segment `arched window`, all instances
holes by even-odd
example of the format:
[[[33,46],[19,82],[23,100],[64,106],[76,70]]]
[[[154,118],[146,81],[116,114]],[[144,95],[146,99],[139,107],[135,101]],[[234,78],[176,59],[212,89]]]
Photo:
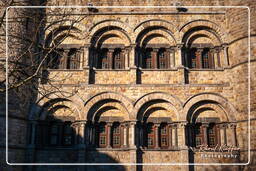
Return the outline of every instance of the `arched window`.
[[[144,68],[149,69],[153,68],[152,53],[151,54],[152,50],[151,48],[147,48],[145,52],[144,59],[144,65],[143,63]]]
[[[72,127],[71,126],[71,122],[67,121],[65,122],[51,122],[49,126],[48,138],[49,142],[48,141],[49,146],[69,146],[73,145],[74,141],[74,132]]]
[[[200,123],[196,123],[194,127],[194,133],[195,137],[194,143],[195,141],[195,147],[198,147],[202,145],[207,145],[209,147],[215,147],[218,143],[218,137],[219,131],[216,125],[216,123],[203,123],[205,124]]]
[[[107,145],[108,139],[107,141],[108,136],[107,138],[107,133],[108,129],[107,131],[107,126],[105,122],[100,122],[98,130],[98,138],[99,142],[98,143],[98,147],[103,148],[105,148]]]
[[[67,65],[67,69],[77,69],[79,68],[80,58],[80,54],[78,49],[76,48],[71,48],[69,52],[68,51]]]
[[[102,49],[100,53],[98,59],[99,57],[99,68],[103,69],[107,69],[111,68],[110,64],[110,60],[108,54],[108,49],[104,48],[105,49]]]
[[[160,48],[157,55],[158,63],[158,68],[160,69],[164,69],[168,68],[168,60],[167,53],[165,48]]]
[[[205,135],[204,134],[203,128],[201,123],[196,123],[195,126],[194,130],[195,140],[195,146],[198,147],[199,147],[199,146],[204,144],[204,136],[207,136]]]
[[[64,49],[60,48],[59,49],[57,48],[53,50],[47,59],[47,66],[48,64],[47,68],[54,69],[63,69],[65,65],[63,64],[64,62]]]
[[[168,148],[170,144],[169,139],[170,133],[168,128],[169,128],[167,124],[166,123],[162,123],[160,126],[160,146],[163,150],[164,149]]]
[[[58,125],[55,123],[51,123],[49,133],[49,145],[51,146],[55,146],[59,145],[59,133],[60,129]]]
[[[79,48],[76,48],[70,47],[67,45],[63,46],[65,47],[54,49],[50,55],[47,61],[47,68],[54,69],[79,69],[80,65],[80,56],[81,54]]]
[[[210,49],[208,48],[204,48],[202,52],[202,68],[214,68],[214,64],[213,60],[212,55],[210,52]]]
[[[124,57],[122,52],[120,48],[116,48],[113,54],[113,57],[114,69],[123,69],[124,67]]]
[[[198,59],[196,55],[197,48],[196,50],[196,48],[192,48],[189,52],[189,56],[188,67],[191,68],[199,68],[199,64]]]
[[[65,122],[63,126],[63,131],[62,144],[65,146],[69,146],[73,144],[74,138],[73,128],[71,126],[71,122]]]
[[[210,68],[214,68],[214,64],[213,57],[211,53],[210,48],[197,48],[193,47],[193,48],[188,49],[187,58],[187,66],[190,68],[199,68],[197,69],[203,68],[207,69]]]
[[[215,123],[210,123],[207,131],[208,137],[208,146],[211,147],[215,147],[218,143],[218,135],[217,137],[218,132],[217,127]]]
[[[155,135],[154,124],[152,123],[147,123],[147,148],[151,149],[155,147],[155,142],[156,144],[155,139]]]
[[[112,131],[112,147],[115,148],[120,148],[121,146],[121,142],[122,144],[121,139],[121,128],[120,123],[116,122],[113,124]]]

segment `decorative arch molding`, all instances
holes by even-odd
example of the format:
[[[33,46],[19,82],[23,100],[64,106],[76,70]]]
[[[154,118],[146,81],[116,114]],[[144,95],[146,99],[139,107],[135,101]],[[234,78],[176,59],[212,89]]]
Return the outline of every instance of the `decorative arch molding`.
[[[137,115],[137,119],[140,121],[146,121],[143,119],[150,117],[153,112],[158,110],[162,110],[166,111],[165,116],[161,116],[164,117],[169,117],[170,119],[170,120],[174,121],[178,121],[178,114],[176,109],[173,105],[166,101],[161,101],[163,102],[159,101],[161,102],[157,102],[153,104],[151,104],[148,106],[147,107],[143,112],[144,113],[140,113]],[[148,101],[151,102],[153,101]],[[160,115],[159,117],[161,117]]]
[[[189,35],[187,39],[185,40],[188,40],[184,42],[186,47],[187,46],[190,44],[197,38],[204,37],[208,37],[206,38],[210,39],[214,46],[221,46],[221,42],[219,38],[218,40],[218,37],[215,37],[217,36],[209,32],[204,30],[200,30],[200,31],[195,32]]]
[[[75,110],[77,114],[78,119],[81,119],[82,114],[81,113],[83,106],[84,102],[82,99],[82,98],[75,94],[73,94],[69,92],[65,92],[55,91],[56,92],[52,92],[38,99],[36,103],[32,105],[30,110],[29,117],[31,119],[39,119],[39,117],[42,121],[45,117],[46,119],[47,112],[51,107],[52,106],[47,104],[50,104],[52,100],[54,102],[55,99],[57,104],[59,102],[58,99],[62,99],[64,103],[65,102],[68,102],[67,107],[71,107],[70,108]]]
[[[133,38],[135,39],[131,41],[135,44],[138,37],[142,32],[148,28],[160,27],[166,29],[175,41],[176,43],[176,36],[175,36],[178,32],[178,28],[172,23],[168,21],[159,19],[151,19],[153,20],[148,20],[144,21],[136,26],[135,26],[134,31],[134,35]]]
[[[83,112],[84,114],[83,118],[85,121],[88,117],[88,113],[93,106],[99,102],[104,100],[108,100],[109,99],[118,101],[126,110],[129,116],[129,119],[134,119],[135,117],[132,113],[133,105],[131,100],[127,97],[116,92],[103,92],[98,94],[97,94],[92,97],[86,101],[83,108]]]
[[[135,25],[134,32],[137,33],[138,33],[150,26],[162,26],[166,28],[173,33],[176,33],[174,32],[178,31],[178,27],[177,27],[171,22],[165,20],[157,19],[150,19],[152,20],[147,20],[140,23],[136,26]]]
[[[173,107],[175,109],[177,120],[179,120],[179,115],[182,111],[182,104],[180,100],[176,97],[172,95],[162,92],[154,92],[146,94],[138,99],[134,104],[134,112],[132,112],[136,115],[138,115],[140,110],[143,106],[145,104],[148,102],[155,100],[162,100],[170,103]]]
[[[220,95],[216,93],[199,93],[201,94],[197,94],[187,99],[183,106],[183,110],[184,116],[183,114],[181,120],[187,120],[189,113],[190,115],[190,110],[194,110],[192,109],[196,106],[194,105],[199,105],[200,107],[200,103],[202,103],[206,102],[212,104],[218,104],[226,114],[227,117],[230,122],[235,122],[236,120],[235,114],[237,113],[236,109],[234,107],[227,99]]]
[[[154,30],[152,31],[151,31],[147,33],[144,35],[143,36],[140,41],[139,44],[139,45],[141,48],[146,41],[147,43],[147,38],[148,40],[150,36],[155,35],[161,37],[162,37],[168,40],[170,45],[173,46],[177,45],[176,44],[176,42],[173,36],[174,35],[172,35],[164,30]]]
[[[190,117],[186,119],[191,123],[194,123],[197,118],[200,117],[201,112],[204,111],[208,111],[210,110],[215,111],[217,116],[220,120],[220,122],[227,122],[229,121],[228,116],[228,115],[225,111],[219,104],[215,103],[209,103],[207,104],[199,104],[195,110],[194,109],[192,114],[186,117]]]
[[[72,37],[73,38],[78,40],[82,38],[79,38],[82,32],[80,29],[72,25],[64,25],[52,29],[52,30],[47,33],[45,41],[45,45],[46,47],[50,47],[52,43],[58,41],[58,39],[63,39],[65,37],[68,38]],[[64,35],[64,37],[62,36]]]
[[[119,28],[122,30],[123,30],[127,37],[130,37],[127,35],[131,35],[133,31],[129,25],[121,21],[115,20],[104,20],[102,21],[101,21],[93,25],[89,30],[89,36],[86,43],[88,44],[92,41],[91,40],[95,34],[101,30],[103,30],[105,28],[109,28],[110,26],[114,27]]]
[[[102,114],[108,110],[115,109],[121,112],[122,114],[117,117],[121,117],[125,119],[125,120],[129,120],[129,116],[125,115],[127,114],[127,111],[123,105],[117,102],[109,102],[111,103],[106,103],[101,106],[98,108],[96,110],[91,120],[94,121],[96,121],[100,116]]]
[[[124,42],[123,41],[124,45],[126,45],[127,46],[131,44],[131,41],[129,37],[127,37],[127,35],[121,31],[119,30],[109,30],[111,31],[107,31],[100,35],[96,41],[95,39],[94,45],[95,43],[95,47],[99,47],[101,43],[105,43],[103,42],[108,38],[113,37],[117,37],[123,40]]]
[[[216,34],[220,39],[223,42],[221,43],[226,43],[227,41],[227,34],[222,27],[211,21],[202,19],[200,19],[196,20],[190,21],[186,23],[182,26],[181,26],[179,30],[180,34],[180,37],[184,37],[185,34],[191,29],[197,27],[207,27],[212,30],[212,31],[216,33]],[[180,43],[182,43],[181,41]]]

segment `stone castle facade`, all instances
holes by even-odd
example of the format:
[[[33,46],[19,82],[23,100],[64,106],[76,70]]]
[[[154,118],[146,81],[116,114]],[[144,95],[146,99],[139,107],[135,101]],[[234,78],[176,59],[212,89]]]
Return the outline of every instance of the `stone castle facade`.
[[[250,22],[251,33],[250,65],[248,58],[248,8],[191,8],[185,7],[165,8],[145,8],[141,7],[133,8],[100,8],[100,6],[130,5],[177,5],[177,2],[161,1],[124,2],[114,1],[92,1],[93,6],[88,8],[73,10],[70,19],[79,20],[78,24],[70,25],[70,20],[57,24],[45,23],[44,42],[54,50],[50,53],[44,72],[44,77],[39,80],[38,88],[39,92],[29,106],[26,112],[9,112],[9,154],[8,163],[113,163],[122,165],[104,166],[29,166],[23,167],[2,165],[4,170],[35,170],[39,171],[54,170],[153,170],[249,170],[254,168],[253,159],[250,166],[238,165],[249,161],[248,154],[248,115],[250,106],[252,131],[255,124],[255,47],[255,21]],[[249,6],[251,18],[255,15],[255,1],[216,1],[179,1],[183,6],[220,5]],[[62,1],[54,2],[49,2],[45,5],[87,5],[88,2],[66,2]],[[191,163],[226,163],[239,163],[235,166],[197,165],[187,165]],[[55,40],[68,34],[68,38],[64,39],[58,46],[54,47]],[[251,137],[251,149],[255,149],[255,138]],[[250,91],[251,106],[247,105]],[[56,16],[48,15],[49,21]],[[135,164],[153,164],[151,165],[128,165]],[[168,166],[160,165],[160,163],[171,164]],[[251,78],[247,78],[249,70]],[[201,147],[209,147],[203,151]],[[249,88],[249,79],[251,83]]]

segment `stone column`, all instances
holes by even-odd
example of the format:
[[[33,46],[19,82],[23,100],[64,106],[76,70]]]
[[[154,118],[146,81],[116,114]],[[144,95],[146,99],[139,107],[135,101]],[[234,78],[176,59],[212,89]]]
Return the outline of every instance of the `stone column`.
[[[129,67],[131,68],[135,68],[135,59],[136,61],[135,56],[135,50],[136,44],[131,44],[129,50],[130,50],[129,53]]]
[[[111,148],[111,131],[112,123],[108,122],[107,125],[107,148]]]
[[[178,145],[178,139],[177,130],[177,126],[178,125],[174,124],[172,126],[172,145],[173,147],[177,147]]]
[[[236,131],[236,124],[232,124],[231,123],[230,128],[232,131],[232,144],[233,146],[237,146],[237,142]]]
[[[220,124],[220,131],[221,145],[227,145],[226,132],[226,124]]]
[[[85,147],[86,149],[85,141],[85,137],[84,139],[85,133],[84,135],[85,129],[85,123],[87,122],[82,121],[76,124],[78,129],[78,141],[77,139],[78,143],[77,141],[78,155],[77,153],[78,157],[78,162],[80,163],[84,163],[86,160]],[[80,169],[84,167],[82,166],[79,167]]]
[[[228,45],[227,44],[223,44],[222,46],[223,56],[223,66],[224,68],[229,66],[228,51]]]
[[[129,48],[126,48],[123,50],[124,54],[124,59],[125,63],[124,68],[127,69],[129,68]]]
[[[79,134],[78,140],[78,144],[79,148],[85,148],[86,147],[85,140],[85,126],[86,122],[82,121],[84,122],[80,122],[78,126],[79,126],[79,132],[78,136]]]
[[[178,146],[181,148],[186,148],[186,123],[179,123],[178,126]]]
[[[84,46],[83,53],[81,54],[83,54],[81,58],[80,59],[80,68],[89,68],[89,60],[93,60],[91,59],[89,59],[89,50],[90,44],[85,44]]]
[[[161,148],[159,146],[159,129],[160,125],[161,124],[157,123],[155,125],[155,148],[157,149]]]
[[[170,127],[169,123],[167,129],[168,127],[168,144],[169,142],[168,146],[169,144],[168,149],[171,149],[173,145],[172,142],[172,127]]]
[[[113,67],[113,55],[114,49],[109,49],[107,53],[107,57],[109,65],[108,69],[112,69]]]
[[[92,124],[90,128],[90,134],[91,146],[95,147],[96,146],[95,137],[95,131],[96,133],[95,128],[96,125],[94,124]]]
[[[207,146],[208,146],[208,142],[207,131],[208,125],[209,127],[208,123],[202,123],[203,132],[204,138],[203,136],[204,140],[204,145]]]
[[[31,135],[30,144],[29,142],[30,147],[35,147],[35,141],[36,129],[36,125],[37,125],[36,121],[32,121],[31,124]]]
[[[127,146],[127,125],[125,122],[123,125],[123,147],[126,148]]]
[[[76,146],[78,144],[79,140],[78,141],[79,133],[79,128],[78,123],[74,123],[73,125],[72,123],[72,128],[73,128],[75,132],[74,143]]]
[[[230,146],[234,146],[238,145],[236,143],[236,125],[234,123],[230,123],[227,127],[226,129],[227,141],[227,145]]]
[[[26,152],[26,158],[27,162],[32,163],[34,162],[36,152],[35,154],[35,147],[36,147],[35,143],[36,127],[37,124],[36,121],[32,121],[28,124],[30,124],[30,131],[29,129],[30,140],[28,146],[28,148]],[[28,170],[31,171],[33,170],[33,166],[28,166]]]
[[[196,68],[202,68],[203,66],[202,54],[203,50],[202,48],[198,48],[196,52]]]
[[[215,68],[220,68],[221,67],[220,62],[220,53],[219,55],[220,51],[219,47],[215,47],[214,50],[214,62]]]
[[[151,63],[152,67],[152,68],[157,69],[157,63],[158,65],[157,56],[158,49],[155,49],[155,47],[151,53],[152,65]]]
[[[175,62],[177,65],[175,66],[180,67],[182,67],[182,50],[183,44],[177,44],[176,48],[175,49],[175,56],[174,54],[175,58]]]
[[[129,135],[129,144],[130,148],[136,148],[135,139],[135,131],[136,121],[132,121],[130,122]]]
[[[168,68],[174,68],[175,66],[175,54],[173,49],[169,48],[167,50],[169,55],[168,58],[169,58],[168,61]]]

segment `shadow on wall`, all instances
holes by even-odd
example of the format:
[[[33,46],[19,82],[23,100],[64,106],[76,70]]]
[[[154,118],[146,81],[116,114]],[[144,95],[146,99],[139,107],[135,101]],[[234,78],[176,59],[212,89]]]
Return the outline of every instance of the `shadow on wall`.
[[[124,171],[128,170],[124,166],[120,165],[87,165],[79,165],[71,166],[72,163],[109,163],[118,164],[119,162],[112,157],[107,154],[100,152],[94,147],[87,148],[81,143],[79,143],[83,138],[77,134],[73,126],[77,122],[73,122],[72,118],[65,117],[61,118],[62,119],[54,117],[50,112],[46,119],[46,120],[38,122],[35,130],[35,134],[34,145],[31,145],[33,140],[31,140],[32,136],[31,132],[33,132],[31,128],[31,123],[29,126],[30,130],[26,158],[28,163],[70,163],[70,165],[57,165],[47,166],[43,165],[37,166],[26,166],[24,171],[104,171],[108,170],[111,171]]]

